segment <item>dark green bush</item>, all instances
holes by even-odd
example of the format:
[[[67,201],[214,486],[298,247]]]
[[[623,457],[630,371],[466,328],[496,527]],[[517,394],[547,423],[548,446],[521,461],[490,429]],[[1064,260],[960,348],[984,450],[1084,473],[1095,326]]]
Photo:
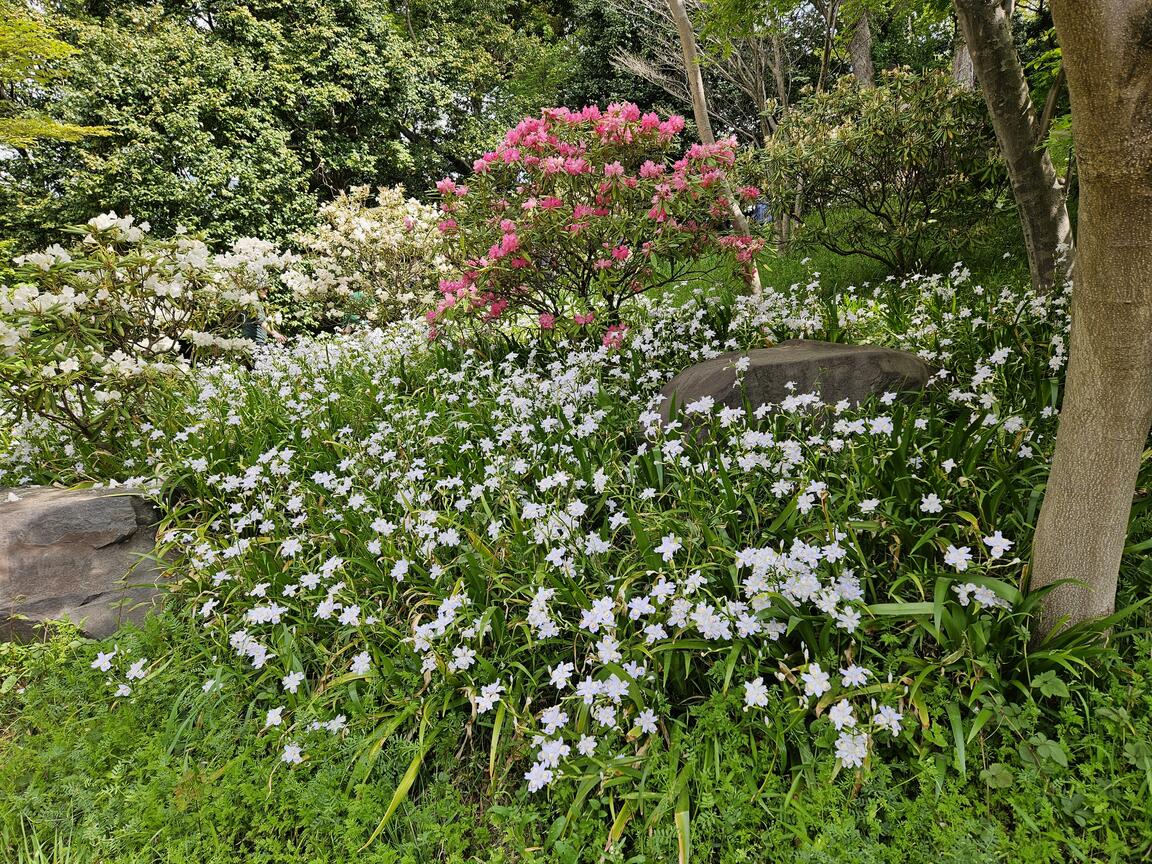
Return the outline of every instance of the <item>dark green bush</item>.
[[[821,245],[838,254],[868,256],[899,272],[952,262],[979,243],[986,232],[980,229],[996,211],[1005,189],[995,139],[979,95],[957,88],[947,74],[938,71],[918,75],[901,69],[882,73],[875,88],[861,88],[851,76],[843,77],[831,91],[811,95],[789,116],[763,150],[760,172],[764,189],[777,213],[789,212],[800,227],[795,238],[801,244]]]

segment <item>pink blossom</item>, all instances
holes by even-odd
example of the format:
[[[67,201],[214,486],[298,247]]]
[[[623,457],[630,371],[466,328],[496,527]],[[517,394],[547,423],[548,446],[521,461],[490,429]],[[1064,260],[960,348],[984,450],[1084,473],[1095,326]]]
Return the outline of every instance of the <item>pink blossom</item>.
[[[622,347],[624,338],[629,329],[626,325],[618,324],[609,327],[603,335],[602,340],[602,346],[613,349]]]
[[[668,140],[681,132],[685,127],[685,118],[680,115],[671,115],[667,120],[660,123],[658,127],[662,138]]]
[[[664,165],[655,163],[651,160],[646,160],[641,166],[639,170],[639,177],[649,179],[659,176],[664,172]]]
[[[568,174],[574,176],[590,171],[590,166],[586,159],[580,158],[570,157],[565,159],[564,164],[564,171]]]
[[[625,261],[631,256],[631,250],[626,245],[620,245],[612,249],[612,257],[618,261]]]
[[[556,316],[546,313],[539,315],[539,326],[544,330],[551,330],[555,328],[556,320]]]
[[[595,312],[588,312],[583,314],[576,314],[573,316],[573,320],[577,325],[584,326],[592,323],[595,319]]]
[[[445,219],[438,224],[438,230],[442,233],[448,233],[457,228],[457,222],[453,219]]]
[[[615,161],[604,165],[603,171],[605,176],[623,176],[624,172],[624,167],[619,161]]]
[[[446,196],[454,193],[456,186],[455,182],[450,178],[444,178],[436,182],[436,190],[442,195]]]

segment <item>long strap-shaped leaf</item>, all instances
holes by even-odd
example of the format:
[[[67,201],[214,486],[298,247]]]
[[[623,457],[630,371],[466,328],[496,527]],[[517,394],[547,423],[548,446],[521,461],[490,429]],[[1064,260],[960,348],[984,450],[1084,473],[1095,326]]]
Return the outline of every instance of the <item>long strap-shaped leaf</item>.
[[[426,739],[425,732],[427,724],[428,715],[426,711],[422,718],[418,743],[418,749],[395,791],[383,817],[368,840],[358,851],[362,851],[374,842],[399,807],[406,799],[408,794],[418,775],[425,757],[432,744],[432,739]]]

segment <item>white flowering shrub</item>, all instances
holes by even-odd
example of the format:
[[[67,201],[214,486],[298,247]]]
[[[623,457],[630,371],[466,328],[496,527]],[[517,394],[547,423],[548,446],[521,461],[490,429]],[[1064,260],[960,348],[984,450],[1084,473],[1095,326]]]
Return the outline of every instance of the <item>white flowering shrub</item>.
[[[959,267],[950,275],[868,287],[835,295],[830,320],[811,312],[813,285],[739,301],[734,309],[701,294],[678,306],[643,299],[637,324],[617,347],[488,352],[427,340],[421,322],[311,341],[259,358],[252,373],[227,364],[200,371],[196,395],[157,428],[142,428],[130,474],[159,474],[179,483],[185,501],[161,533],[164,548],[181,580],[176,607],[204,642],[187,670],[206,690],[242,696],[253,732],[293,771],[333,757],[336,738],[360,741],[353,777],[365,777],[385,736],[413,740],[412,778],[436,737],[460,735],[459,747],[479,751],[493,782],[578,802],[597,789],[640,811],[690,785],[693,773],[746,749],[771,751],[783,777],[794,767],[865,771],[892,752],[914,757],[950,750],[957,728],[942,706],[955,703],[992,735],[1009,695],[1064,661],[1057,650],[1028,652],[1029,618],[1036,595],[1022,594],[1023,560],[1055,425],[1053,404],[1063,361],[1067,295],[977,286]],[[793,335],[827,336],[831,328],[858,336],[889,330],[889,341],[918,352],[940,370],[926,396],[909,402],[886,395],[864,406],[826,406],[800,392],[768,411],[688,404],[694,431],[658,423],[659,387],[688,363]],[[108,674],[110,697],[125,698],[147,686],[148,663],[105,647],[93,664]],[[0,481],[30,477],[42,452],[27,444],[0,457]],[[748,778],[750,799],[765,778]]]
[[[314,325],[332,327],[386,323],[427,308],[433,303],[439,278],[447,271],[443,238],[437,227],[439,220],[437,209],[406,197],[402,186],[380,188],[373,199],[369,186],[352,188],[318,210],[316,227],[297,238],[302,251],[299,261],[281,277],[295,304],[302,304]]]
[[[255,313],[256,291],[283,262],[283,257],[267,242],[245,238],[235,242],[230,252],[213,255],[202,241],[186,234],[163,240],[151,238],[148,224],[106,213],[73,232],[79,239],[67,249],[59,245],[17,258],[9,283],[0,290],[0,407],[18,418],[39,417],[68,428],[90,442],[108,444],[116,433],[147,413],[149,399],[197,362],[248,352],[252,345],[240,335],[242,321]]]

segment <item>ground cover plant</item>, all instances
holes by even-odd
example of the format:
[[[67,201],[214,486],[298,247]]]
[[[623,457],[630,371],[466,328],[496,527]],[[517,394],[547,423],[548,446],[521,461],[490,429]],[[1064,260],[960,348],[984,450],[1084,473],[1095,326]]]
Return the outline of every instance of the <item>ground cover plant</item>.
[[[125,634],[95,650],[67,639],[8,655],[5,695],[19,757],[1,775],[13,816],[4,823],[11,849],[66,833],[71,847],[118,861],[297,854],[337,861],[361,848],[382,860],[670,860],[681,854],[704,860],[916,860],[1119,860],[1147,846],[1148,710],[1139,645],[1118,621],[1110,649],[1082,628],[1041,646],[1028,644],[1036,597],[1020,590],[1054,423],[1065,344],[1067,295],[982,281],[958,266],[950,274],[842,288],[819,278],[736,300],[729,286],[687,287],[631,302],[628,332],[605,345],[602,321],[565,335],[511,327],[497,339],[429,340],[422,322],[301,342],[245,365],[205,368],[180,404],[132,439],[120,478],[161,478],[169,516],[160,534],[178,584],[167,616],[142,635]],[[793,336],[876,341],[915,350],[940,370],[925,397],[825,408],[801,392],[770,413],[685,405],[707,436],[655,423],[658,386],[688,362]],[[5,483],[89,475],[83,442],[62,442],[53,429],[29,424],[7,440]],[[53,750],[107,765],[107,783],[153,802],[129,817],[113,815],[87,781],[49,755]],[[99,733],[79,747],[36,748],[68,712],[59,687],[104,695],[81,722]],[[124,759],[150,717],[164,730],[146,758],[162,781]],[[235,800],[278,802],[273,823],[260,828]],[[1135,549],[1126,576],[1132,597],[1146,591],[1148,576]],[[80,813],[43,776],[81,784]],[[146,836],[171,837],[166,853],[149,853]],[[925,837],[908,833],[928,813],[937,824]],[[64,662],[72,669],[64,684],[48,676]],[[195,839],[206,823],[219,825],[210,841]]]

